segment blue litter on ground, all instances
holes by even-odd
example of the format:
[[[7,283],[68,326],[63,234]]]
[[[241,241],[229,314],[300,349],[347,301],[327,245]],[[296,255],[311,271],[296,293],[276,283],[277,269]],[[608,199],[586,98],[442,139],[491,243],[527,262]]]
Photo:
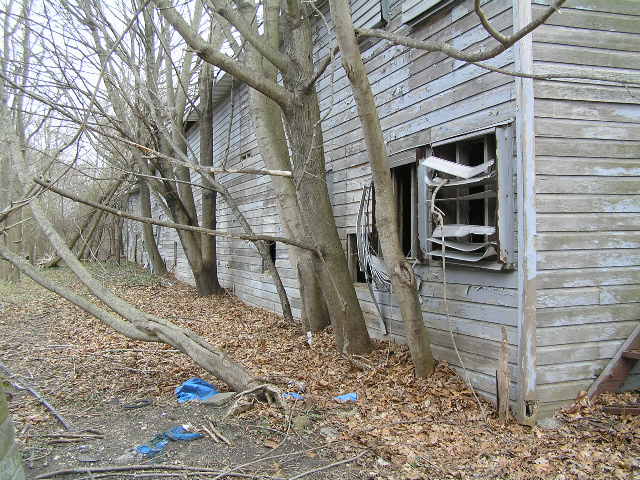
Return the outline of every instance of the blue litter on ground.
[[[282,398],[287,399],[297,400],[301,400],[304,399],[304,396],[298,393],[294,392],[287,392],[281,394]]]
[[[153,457],[162,452],[170,441],[189,441],[198,439],[203,437],[204,435],[199,433],[191,432],[184,426],[179,425],[161,434],[155,436],[148,444],[137,446],[135,450],[139,453],[147,457]]]
[[[200,378],[195,377],[186,381],[175,389],[175,392],[179,403],[184,403],[196,399],[201,400],[206,400],[219,393],[221,393],[212,385]]]
[[[358,394],[355,392],[351,392],[353,393],[349,393],[342,395],[341,395],[334,397],[335,400],[340,403],[355,402],[358,400]]]

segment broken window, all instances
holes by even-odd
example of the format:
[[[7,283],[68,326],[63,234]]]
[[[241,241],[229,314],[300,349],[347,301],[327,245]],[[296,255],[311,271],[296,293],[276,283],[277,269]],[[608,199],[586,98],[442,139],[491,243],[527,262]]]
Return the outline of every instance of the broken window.
[[[362,262],[360,261],[357,244],[357,237],[355,233],[347,234],[347,252],[348,266],[352,279],[353,283],[366,283],[366,276],[364,271],[362,268]]]
[[[267,247],[269,248],[269,252],[271,260],[275,266],[277,257],[276,242],[274,241],[266,241]],[[263,257],[262,262],[262,271],[263,273],[267,272],[267,268]]]
[[[466,137],[433,144],[430,152],[420,163],[426,182],[426,201],[428,206],[427,237],[426,247],[431,259],[438,260],[445,256],[448,262],[499,270],[513,267],[513,222],[514,204],[513,200],[512,139],[510,126],[492,128]]]
[[[406,257],[415,257],[418,245],[418,235],[417,231],[418,221],[417,208],[418,204],[417,191],[417,181],[416,162],[396,167],[391,169],[394,190],[396,202],[396,207],[398,219],[398,230],[402,249]]]

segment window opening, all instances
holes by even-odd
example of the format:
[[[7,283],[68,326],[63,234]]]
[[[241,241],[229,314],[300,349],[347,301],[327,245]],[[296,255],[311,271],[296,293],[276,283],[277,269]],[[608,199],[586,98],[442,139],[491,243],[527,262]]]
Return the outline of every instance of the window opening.
[[[443,214],[443,225],[438,225],[436,216],[430,219],[429,253],[434,260],[445,256],[455,262],[492,268],[501,269],[504,262],[499,258],[500,246],[497,220],[498,201],[498,182],[497,145],[495,132],[474,138],[434,147],[431,155],[422,161],[427,168],[427,184],[428,202],[435,202],[435,207]]]
[[[270,258],[274,265],[275,265],[277,257],[277,251],[276,242],[274,241],[266,241],[267,246],[269,250]],[[262,261],[262,271],[264,274],[267,270],[267,268],[264,259]]]
[[[394,190],[396,201],[396,209],[398,217],[398,225],[399,235],[403,252],[407,257],[416,258],[419,251],[418,232],[418,188],[416,162],[414,162],[391,169]],[[416,149],[416,155],[420,156],[420,149]]]
[[[357,242],[357,236],[355,233],[347,234],[347,250],[348,266],[353,283],[367,283],[366,275],[362,267],[362,263],[359,256]]]

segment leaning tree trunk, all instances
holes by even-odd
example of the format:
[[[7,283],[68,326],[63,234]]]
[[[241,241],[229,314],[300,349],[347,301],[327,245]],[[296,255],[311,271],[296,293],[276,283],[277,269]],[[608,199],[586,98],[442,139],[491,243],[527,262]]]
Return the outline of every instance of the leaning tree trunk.
[[[254,89],[250,89],[250,100],[258,143],[264,164],[268,169],[290,171],[291,167],[280,107],[270,99]],[[320,259],[311,252],[291,246],[288,249],[290,265],[297,271],[303,312],[302,322],[306,330],[315,332],[323,329],[331,323],[319,278],[319,271],[323,268],[319,263]],[[287,237],[292,238],[311,244],[311,237],[307,234],[297,200],[295,186],[291,178],[279,176],[271,176],[271,182],[275,191],[281,221]],[[264,7],[265,13],[265,40],[277,49],[279,45],[278,28],[278,18],[279,2],[272,0],[267,0]],[[249,45],[249,60],[253,67],[262,71],[266,77],[276,81],[277,71],[269,62],[264,62],[257,52]]]
[[[84,238],[84,245],[81,249],[82,253],[77,256],[81,259],[86,246],[89,242],[93,232],[95,231],[95,227],[100,220],[101,215],[96,209],[92,209],[85,219],[78,232],[72,236],[68,243],[70,249],[73,250],[77,243],[82,238]],[[125,174],[108,186],[107,191],[98,199],[98,203],[108,203],[114,195],[128,174]],[[60,261],[60,257],[56,254],[50,261],[45,264],[45,268],[51,268],[57,266]]]
[[[349,5],[346,0],[330,0],[338,44],[342,54],[342,62],[353,90],[364,135],[376,191],[376,223],[385,263],[391,275],[393,292],[397,298],[406,328],[407,339],[415,369],[415,375],[422,378],[431,374],[435,364],[431,350],[430,343],[422,317],[415,275],[402,250],[397,227],[398,221],[391,176],[388,164],[385,144],[373,95],[354,32]]]
[[[10,252],[5,247],[0,247],[0,257],[4,258],[23,271],[40,284],[70,301],[126,336],[138,340],[160,342],[168,344],[186,354],[207,371],[237,391],[242,391],[259,386],[262,382],[251,374],[247,368],[232,359],[224,352],[215,348],[204,339],[188,329],[179,327],[162,318],[145,313],[117,296],[94,278],[89,273],[68,248],[65,242],[51,224],[42,211],[39,200],[35,200],[32,204],[33,215],[45,235],[63,260],[90,292],[94,296],[115,313],[115,315],[95,305],[65,288],[50,282],[26,262]]]
[[[96,211],[92,216],[92,220],[89,226],[88,231],[86,231],[81,245],[78,251],[77,256],[81,261],[84,257],[85,253],[88,249],[101,223],[104,216],[104,211]],[[74,248],[71,245],[70,248]],[[60,258],[57,255],[56,258]]]
[[[312,35],[307,15],[302,15],[301,4],[295,0],[288,3],[287,19],[289,34],[284,42],[288,54],[299,67],[293,68],[282,78],[288,91],[297,92],[294,102],[283,110],[290,148],[298,201],[306,227],[321,253],[323,290],[334,324],[337,349],[345,353],[361,353],[370,351],[372,347],[362,312],[347,265],[346,257],[340,241],[327,190],[323,141],[318,98],[314,88],[303,87],[314,77],[314,65],[312,61]]]

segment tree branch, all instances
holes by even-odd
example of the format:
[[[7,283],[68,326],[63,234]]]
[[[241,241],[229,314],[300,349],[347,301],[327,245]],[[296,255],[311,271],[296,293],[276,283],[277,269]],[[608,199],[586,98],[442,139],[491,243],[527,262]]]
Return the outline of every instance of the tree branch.
[[[640,85],[640,74],[627,73],[625,74],[600,73],[586,74],[564,74],[560,73],[546,74],[525,73],[496,67],[480,62],[469,62],[472,64],[484,69],[494,72],[515,77],[526,78],[530,78],[536,80],[550,80],[577,79],[601,81],[624,84],[635,85]]]
[[[270,47],[269,43],[264,41],[264,39],[257,35],[255,31],[251,26],[232,6],[227,0],[210,0],[215,8],[215,12],[230,23],[240,33],[244,40],[250,43],[266,59],[282,72],[287,72],[290,68],[290,62],[287,56],[275,49]]]
[[[508,38],[495,29],[490,23],[480,5],[480,0],[475,0],[474,5],[475,11],[479,18],[482,24],[485,29],[489,34],[503,45],[507,45],[508,41]]]
[[[357,35],[363,37],[371,37],[385,39],[394,44],[408,46],[406,47],[433,52],[441,52],[455,59],[472,63],[489,59],[498,55],[514,44],[542,24],[555,12],[564,4],[566,0],[556,0],[544,13],[514,34],[504,38],[504,43],[487,50],[481,50],[467,53],[456,48],[445,42],[423,41],[381,30],[375,29],[356,29]],[[494,33],[498,33],[489,24],[488,27],[483,23],[484,28],[495,38]]]
[[[269,97],[283,107],[289,105],[293,100],[293,96],[285,89],[276,83],[266,78],[256,70],[241,64],[214,48],[194,31],[171,5],[169,0],[153,0],[162,15],[178,32],[194,51],[204,60],[218,67]]]
[[[34,179],[34,182],[57,194],[74,201],[80,203],[102,210],[122,218],[126,218],[135,221],[157,225],[179,230],[183,230],[207,234],[207,235],[224,237],[250,241],[256,241],[277,242],[295,246],[299,248],[311,251],[320,254],[315,248],[306,244],[285,238],[265,235],[253,235],[239,234],[180,224],[172,222],[157,220],[152,218],[137,216],[81,198],[72,193],[53,186],[40,179]]]
[[[266,175],[271,176],[292,177],[293,175],[291,171],[282,170],[260,169],[222,169],[211,167],[207,167],[187,162],[184,162],[168,156],[163,155],[159,157],[173,164],[187,167],[199,172],[214,173],[239,174],[243,174]],[[148,156],[144,158],[149,158]]]

